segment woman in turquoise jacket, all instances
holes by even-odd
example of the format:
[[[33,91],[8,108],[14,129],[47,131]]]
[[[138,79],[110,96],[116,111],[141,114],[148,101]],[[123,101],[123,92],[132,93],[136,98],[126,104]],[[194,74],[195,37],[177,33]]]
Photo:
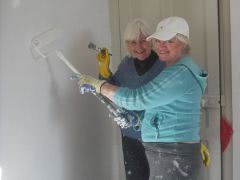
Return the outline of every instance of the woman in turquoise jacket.
[[[147,40],[153,40],[156,51],[160,59],[166,63],[166,68],[157,76],[147,84],[136,89],[131,89],[123,87],[118,87],[105,82],[98,80],[86,75],[81,76],[79,82],[80,88],[87,86],[102,94],[110,99],[119,106],[132,110],[145,110],[145,115],[142,124],[142,134],[141,134],[150,168],[150,179],[179,180],[194,180],[198,177],[201,165],[201,158],[200,147],[201,149],[199,130],[200,132],[200,101],[207,84],[207,74],[195,63],[190,55],[189,36],[189,28],[187,23],[183,18],[177,17],[170,17],[160,22],[157,27],[156,32],[147,38]]]

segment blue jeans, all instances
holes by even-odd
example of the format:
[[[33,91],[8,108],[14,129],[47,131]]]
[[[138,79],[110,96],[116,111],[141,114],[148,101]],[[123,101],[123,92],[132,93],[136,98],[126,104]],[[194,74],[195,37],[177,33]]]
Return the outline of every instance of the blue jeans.
[[[149,165],[150,169],[150,175],[149,180],[197,180],[201,169],[202,163],[200,148],[201,148],[201,143],[188,144],[190,143],[143,143],[148,160]]]

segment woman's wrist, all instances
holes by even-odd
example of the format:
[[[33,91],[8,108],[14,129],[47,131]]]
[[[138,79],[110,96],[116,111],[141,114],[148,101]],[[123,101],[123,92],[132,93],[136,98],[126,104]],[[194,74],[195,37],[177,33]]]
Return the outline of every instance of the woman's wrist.
[[[112,100],[115,93],[118,87],[114,85],[110,84],[106,82],[107,83],[102,84],[101,89],[101,94],[105,96],[109,99]]]

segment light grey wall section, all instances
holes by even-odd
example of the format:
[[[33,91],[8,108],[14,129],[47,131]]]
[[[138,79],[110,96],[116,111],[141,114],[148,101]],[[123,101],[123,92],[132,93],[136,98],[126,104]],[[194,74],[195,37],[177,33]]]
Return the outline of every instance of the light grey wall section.
[[[240,99],[240,67],[240,63],[239,59],[240,55],[239,46],[240,38],[239,34],[240,28],[240,13],[239,11],[240,1],[236,0],[230,0],[230,6],[231,26],[231,43],[232,65],[232,92],[233,114],[233,131],[234,129],[233,138],[233,180],[238,180],[240,176],[239,168],[240,164],[240,158],[239,154],[240,150],[239,142],[240,136],[240,109],[239,105]]]
[[[107,117],[106,109],[91,95],[80,96],[78,92],[77,83],[68,79],[73,73],[60,61],[53,55],[46,60],[33,60],[30,51],[30,40],[37,34],[49,28],[54,27],[61,29],[65,32],[63,40],[58,44],[62,49],[65,55],[79,71],[97,76],[96,53],[86,48],[90,40],[101,46],[110,48],[111,42],[108,8],[108,0],[102,0],[9,0],[0,0],[0,7],[0,166],[2,170],[2,180],[101,180],[113,180],[117,170],[115,166],[113,149],[117,147],[114,141],[116,128]]]

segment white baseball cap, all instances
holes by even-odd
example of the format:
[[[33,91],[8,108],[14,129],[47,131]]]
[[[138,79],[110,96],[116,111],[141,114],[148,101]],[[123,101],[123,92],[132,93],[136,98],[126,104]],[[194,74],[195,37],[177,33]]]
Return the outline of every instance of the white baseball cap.
[[[188,24],[185,19],[184,19],[180,17],[169,17],[159,22],[156,29],[156,32],[151,35],[148,37],[147,38],[148,41],[154,38],[159,40],[166,41],[172,39],[175,35],[180,34],[186,36],[188,39],[189,37],[189,28]]]

